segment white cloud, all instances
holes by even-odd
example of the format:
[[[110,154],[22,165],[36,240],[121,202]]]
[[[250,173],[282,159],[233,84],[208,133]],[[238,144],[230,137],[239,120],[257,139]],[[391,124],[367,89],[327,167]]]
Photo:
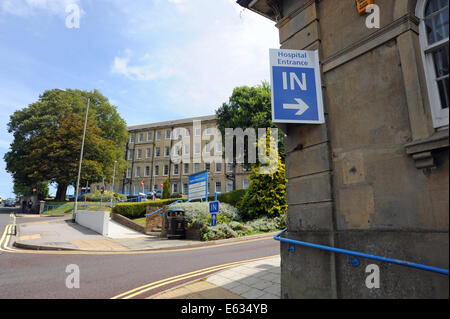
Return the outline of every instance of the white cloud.
[[[179,30],[183,28],[190,32],[189,41],[183,38],[175,39],[161,35],[161,42],[156,50],[153,46],[132,54],[129,50],[114,58],[112,72],[137,81],[157,81],[169,78],[172,81],[164,81],[164,91],[170,103],[181,113],[192,112],[198,114],[209,114],[228,99],[235,87],[245,85],[254,86],[269,78],[269,48],[279,47],[277,30],[272,22],[248,10],[242,11],[235,1],[227,0],[217,0],[213,5],[207,0],[188,1],[172,0],[171,2],[180,2],[185,5],[184,9],[167,18],[171,21],[178,20],[178,24],[171,26],[166,20],[150,21],[151,24],[161,23],[168,26],[167,35],[171,32],[182,34]],[[148,39],[151,35],[147,32],[152,29],[140,23],[141,33],[134,33],[136,38]]]

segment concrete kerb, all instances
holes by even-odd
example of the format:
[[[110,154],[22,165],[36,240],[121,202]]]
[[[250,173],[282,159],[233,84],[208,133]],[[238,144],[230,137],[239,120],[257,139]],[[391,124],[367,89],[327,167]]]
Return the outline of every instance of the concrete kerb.
[[[113,252],[136,252],[165,251],[176,250],[190,248],[198,248],[202,247],[219,245],[228,243],[239,242],[243,242],[256,239],[265,238],[269,238],[273,237],[281,231],[277,231],[275,232],[265,233],[241,237],[217,240],[213,241],[194,243],[196,244],[189,244],[170,247],[165,247],[149,249],[140,249],[118,250]],[[79,249],[75,249],[62,247],[52,246],[36,245],[23,243],[19,241],[15,240],[12,246],[19,248],[29,250],[61,251],[80,251],[84,252],[88,251],[93,252],[112,252],[109,250],[99,250]],[[58,222],[62,221],[61,220],[49,221],[45,221],[33,223],[25,223],[16,225],[16,233],[15,237],[20,237],[20,227],[28,225],[44,224],[49,223]]]

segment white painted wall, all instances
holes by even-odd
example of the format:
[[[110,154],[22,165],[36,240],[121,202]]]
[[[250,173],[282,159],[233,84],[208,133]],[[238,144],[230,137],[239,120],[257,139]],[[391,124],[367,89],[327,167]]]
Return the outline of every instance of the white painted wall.
[[[76,223],[99,233],[103,235],[103,236],[107,236],[109,232],[109,211],[104,212],[98,211],[77,211],[76,218]]]

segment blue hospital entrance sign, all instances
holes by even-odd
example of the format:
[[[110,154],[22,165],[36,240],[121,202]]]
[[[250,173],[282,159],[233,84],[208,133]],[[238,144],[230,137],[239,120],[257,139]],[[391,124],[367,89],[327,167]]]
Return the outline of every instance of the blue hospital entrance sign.
[[[324,119],[323,102],[318,51],[310,51],[270,49],[271,77],[272,101],[272,119],[274,123],[293,123],[320,124],[324,123]]]

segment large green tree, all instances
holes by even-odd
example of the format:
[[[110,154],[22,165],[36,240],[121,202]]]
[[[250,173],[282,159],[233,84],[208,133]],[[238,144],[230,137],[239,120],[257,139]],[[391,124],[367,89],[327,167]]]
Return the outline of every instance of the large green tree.
[[[56,90],[48,90],[41,95],[38,101],[21,110],[15,112],[10,118],[8,129],[14,136],[14,140],[11,146],[11,151],[5,154],[6,170],[11,173],[16,184],[27,186],[37,185],[44,181],[58,183],[57,200],[64,200],[67,187],[76,183],[86,108],[86,101],[78,96]],[[114,164],[117,160],[118,174],[126,168],[126,162],[124,156],[125,147],[128,136],[125,122],[118,113],[116,107],[111,105],[106,97],[96,90],[91,92],[75,90],[68,91],[90,99],[90,106],[87,125],[85,146],[80,184],[84,185],[87,181],[93,182],[100,181],[104,176],[106,181],[110,181]]]
[[[228,103],[224,103],[216,112],[218,119],[218,127],[224,140],[225,138],[225,128],[241,128],[244,130],[251,128],[255,129],[256,135],[258,132],[258,128],[274,128],[276,127],[272,120],[271,95],[270,84],[264,81],[259,85],[252,87],[244,86],[235,88],[230,98]],[[278,149],[282,159],[285,157],[284,146],[284,134],[280,129],[278,132]],[[246,141],[245,146],[245,162],[247,162],[248,145]]]

